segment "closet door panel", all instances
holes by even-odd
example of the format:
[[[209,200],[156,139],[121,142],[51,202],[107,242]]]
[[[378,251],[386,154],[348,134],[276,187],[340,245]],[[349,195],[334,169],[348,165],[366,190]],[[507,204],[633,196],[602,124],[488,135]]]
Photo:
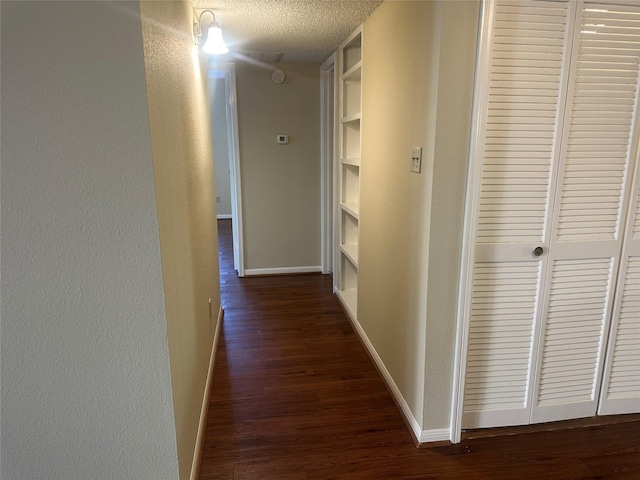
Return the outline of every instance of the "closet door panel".
[[[578,18],[563,137],[549,254],[550,268],[545,281],[540,356],[535,378],[535,389],[531,421],[538,422],[591,416],[596,413],[606,342],[612,310],[614,290],[622,246],[624,222],[631,183],[632,161],[637,139],[637,112],[640,54],[640,8],[584,3]]]
[[[550,284],[547,296],[545,326],[543,334],[535,405],[532,409],[531,423],[591,416],[595,414],[599,388],[599,363],[604,341],[609,310],[608,303],[611,293],[614,262],[614,257],[559,259],[553,260],[548,275]]]
[[[540,355],[535,377],[536,386],[530,421],[538,422],[590,416],[596,413],[603,369],[605,347],[612,309],[633,165],[633,157],[637,143],[637,112],[640,63],[640,7],[623,7],[585,2],[581,7],[575,33],[566,117],[562,135],[562,148],[549,254],[551,265],[545,282]]]
[[[528,386],[528,374],[531,360],[532,336],[535,317],[538,286],[540,282],[540,262],[477,262],[475,266],[464,404],[465,410],[463,420],[465,424],[479,427],[528,423],[529,412],[527,408]]]
[[[634,195],[633,209],[629,213],[629,219],[620,272],[618,290],[612,323],[600,401],[599,414],[640,413],[640,195],[638,191],[640,187],[638,167],[636,163],[636,184]]]
[[[560,87],[562,79],[567,31],[567,5],[559,2],[529,1],[492,3],[494,20],[492,33],[487,98],[485,113],[483,156],[476,242],[478,246],[495,247],[515,243],[528,243],[534,247],[544,240],[547,214],[549,209],[549,194],[555,148],[555,133],[562,101]]]
[[[640,6],[630,2],[574,2],[525,0],[516,2],[488,2],[488,27],[482,32],[487,43],[487,62],[478,81],[480,127],[475,154],[482,159],[477,188],[473,282],[469,306],[469,332],[462,428],[470,428],[556,420],[595,415],[601,389],[601,413],[640,411],[640,207],[630,194],[633,166],[638,151],[640,70]],[[636,221],[628,226],[626,241],[624,231],[627,210]]]
[[[585,2],[581,15],[581,20],[577,34],[577,53],[574,57],[567,126],[565,130],[558,201],[556,206],[557,216],[554,234],[556,242],[620,241],[622,220],[627,208],[623,205],[634,141],[638,133],[634,129],[636,112],[640,55],[640,7],[616,7]]]
[[[565,2],[530,0],[513,2],[492,2],[488,6],[492,20],[489,36],[489,63],[483,83],[486,102],[482,108],[483,121],[480,137],[484,141],[477,151],[482,158],[474,257],[473,288],[470,309],[468,350],[463,413],[463,427],[468,428],[528,423],[531,396],[529,382],[534,358],[536,319],[539,314],[540,288],[546,260],[531,253],[547,240],[549,229],[548,216],[552,205],[551,186],[554,182],[553,166],[558,153],[555,133],[562,118],[564,101],[562,91],[569,24],[568,15],[569,4]]]

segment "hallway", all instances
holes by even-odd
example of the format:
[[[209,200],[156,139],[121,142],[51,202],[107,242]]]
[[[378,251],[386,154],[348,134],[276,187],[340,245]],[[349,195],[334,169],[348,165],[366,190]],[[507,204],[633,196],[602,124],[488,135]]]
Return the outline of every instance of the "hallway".
[[[237,278],[233,269],[230,221],[222,220],[219,224],[222,302],[225,313],[217,354],[200,479],[398,479],[452,478],[487,479],[637,478],[640,471],[640,419],[636,416],[615,417],[616,424],[584,426],[584,421],[567,422],[572,428],[551,432],[537,426],[524,430],[510,429],[511,435],[491,438],[484,434],[457,445],[442,445],[416,449],[392,399],[332,293],[330,276],[319,275]]]

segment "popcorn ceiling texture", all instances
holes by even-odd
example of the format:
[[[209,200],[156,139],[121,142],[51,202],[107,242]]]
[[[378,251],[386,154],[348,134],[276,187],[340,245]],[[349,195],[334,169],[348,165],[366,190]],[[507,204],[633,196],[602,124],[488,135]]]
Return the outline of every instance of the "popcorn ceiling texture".
[[[194,7],[199,14],[203,9],[212,9],[223,30],[223,35],[232,53],[259,52],[282,52],[281,62],[306,62],[321,63],[381,4],[381,0],[360,1],[342,0],[193,0]],[[207,28],[212,20],[210,14],[204,14],[202,27]]]

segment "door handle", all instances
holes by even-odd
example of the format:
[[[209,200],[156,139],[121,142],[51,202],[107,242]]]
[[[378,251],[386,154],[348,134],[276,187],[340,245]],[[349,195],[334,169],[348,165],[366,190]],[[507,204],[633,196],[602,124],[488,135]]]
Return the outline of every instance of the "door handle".
[[[533,254],[536,258],[537,257],[541,256],[544,252],[544,248],[540,246],[538,246],[533,250]]]

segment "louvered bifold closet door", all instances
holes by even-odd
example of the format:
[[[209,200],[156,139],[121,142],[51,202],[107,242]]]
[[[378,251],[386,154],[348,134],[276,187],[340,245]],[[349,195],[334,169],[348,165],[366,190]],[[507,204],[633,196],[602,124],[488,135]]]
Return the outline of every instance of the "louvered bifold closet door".
[[[616,6],[608,3],[580,2],[578,6],[562,142],[551,238],[548,247],[548,271],[545,278],[543,314],[531,422],[540,422],[595,415],[599,396],[605,350],[624,232],[638,132],[637,120],[640,54],[640,6]],[[627,286],[632,297],[633,283],[631,279]]]
[[[640,172],[636,162],[634,197],[631,203],[632,207],[627,224],[614,310],[611,327],[601,391],[599,414],[640,413],[640,191]]]
[[[491,19],[483,33],[489,59],[478,79],[478,111],[481,116],[477,138],[482,139],[473,153],[482,159],[474,253],[473,283],[469,313],[469,327],[462,428],[471,428],[528,423],[530,410],[529,380],[531,373],[536,317],[539,311],[541,277],[545,269],[545,258],[532,256],[532,251],[548,237],[548,216],[551,206],[550,188],[554,181],[553,166],[558,155],[555,133],[562,118],[564,100],[561,86],[564,82],[570,3],[557,1],[520,0],[513,2],[487,2],[484,13]]]

